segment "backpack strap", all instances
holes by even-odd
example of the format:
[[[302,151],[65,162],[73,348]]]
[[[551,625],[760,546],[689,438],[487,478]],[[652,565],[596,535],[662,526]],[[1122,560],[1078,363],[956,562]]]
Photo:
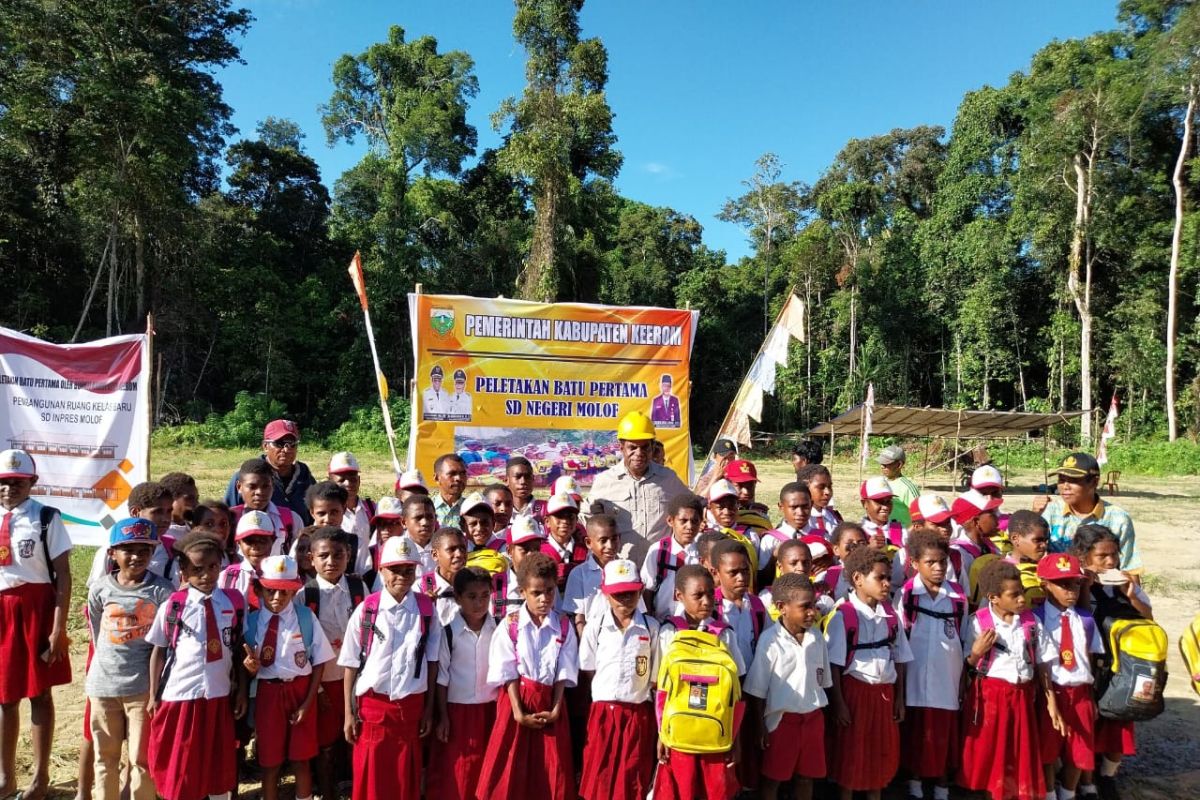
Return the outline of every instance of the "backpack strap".
[[[354,574],[346,574],[345,576],[351,598],[351,611],[356,608],[363,602],[367,592],[367,588],[364,579]]]
[[[425,665],[426,648],[434,610],[433,601],[429,596],[421,593],[412,593],[416,601],[420,617],[420,637],[416,652],[416,667],[414,675],[418,680],[421,676]]]
[[[314,624],[314,619],[316,615],[306,607],[297,607],[295,610],[307,657],[310,664],[311,664],[313,654]]]
[[[58,509],[51,506],[39,504],[40,539],[43,551],[50,584],[57,591],[56,573],[53,564],[49,548],[49,529],[56,515],[60,513]]]
[[[947,549],[948,558],[955,572],[955,575],[961,580],[965,580],[967,576],[963,575],[962,570],[962,552],[953,546]]]
[[[303,588],[303,594],[302,605],[309,609],[315,615],[319,615],[320,603],[320,593],[319,586],[315,578],[310,578],[306,582]]]
[[[660,540],[656,563],[656,589],[660,590],[668,572],[677,571],[682,564],[678,563],[686,557],[682,552],[678,557],[673,557],[671,552],[670,537]]]
[[[360,496],[359,501],[363,506],[367,512],[369,528],[373,524],[377,508],[376,503],[371,498]]]
[[[158,685],[157,699],[161,699],[164,690],[174,664],[178,639],[182,628],[182,612],[187,600],[187,590],[180,590],[171,594],[168,599],[168,607],[164,621],[167,643],[165,648],[166,653],[161,674]]]
[[[951,581],[945,581],[944,587],[952,606],[952,612],[938,612],[920,605],[919,596],[914,593],[915,578],[910,578],[903,586],[901,592],[901,621],[904,625],[906,633],[910,632],[916,621],[916,615],[922,614],[941,620],[952,620],[955,626],[955,630],[960,633],[967,609],[967,604],[964,598],[961,586]]]
[[[498,624],[502,620],[507,616],[507,608],[509,601],[507,596],[508,580],[508,569],[502,569],[493,576],[493,615]]]
[[[290,552],[296,532],[295,527],[295,516],[291,510],[285,506],[275,506],[285,533],[281,547],[284,555]]]
[[[447,649],[453,659],[453,640],[452,623],[443,624],[443,635],[447,643]]]
[[[898,548],[903,547],[904,533],[904,528],[899,522],[893,520],[888,523],[886,531],[888,541],[894,546]]]
[[[767,624],[768,614],[767,609],[761,598],[757,595],[749,592],[747,596],[751,610],[751,616],[753,629],[752,644],[752,648],[756,648],[760,637]]]
[[[1035,664],[1035,648],[1038,619],[1031,611],[1025,610],[1018,617],[1024,640],[1023,644],[1027,659],[1031,665]],[[995,630],[995,621],[989,605],[976,612],[976,619],[979,624],[981,632],[988,630]],[[986,673],[996,658],[995,653],[996,649],[994,645],[981,659],[977,667],[978,672]]]
[[[879,641],[862,643],[858,641],[858,630],[859,624],[857,610],[849,602],[840,604],[837,608],[837,613],[841,617],[846,637],[846,651],[848,661],[853,650],[878,649],[891,646],[896,639],[899,621],[894,612],[889,606],[883,603],[888,629],[888,635],[886,639]]]
[[[983,550],[971,540],[964,539],[954,541],[951,549],[965,552],[974,558],[978,558],[982,554]],[[961,556],[959,560],[961,566]]]
[[[360,538],[357,533],[346,533],[349,549],[347,564],[352,568],[357,564],[357,560],[360,544]]]

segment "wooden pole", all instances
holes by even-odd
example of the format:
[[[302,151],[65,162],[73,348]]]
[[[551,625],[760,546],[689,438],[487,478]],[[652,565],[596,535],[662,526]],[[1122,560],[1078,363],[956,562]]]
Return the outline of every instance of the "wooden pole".
[[[147,480],[151,474],[151,438],[154,426],[154,404],[155,398],[153,390],[155,376],[154,363],[154,341],[155,335],[154,316],[151,311],[146,317],[146,332],[147,340],[145,353],[146,361],[147,385],[142,388],[145,393],[147,401],[146,419],[147,429],[143,458],[146,468]]]

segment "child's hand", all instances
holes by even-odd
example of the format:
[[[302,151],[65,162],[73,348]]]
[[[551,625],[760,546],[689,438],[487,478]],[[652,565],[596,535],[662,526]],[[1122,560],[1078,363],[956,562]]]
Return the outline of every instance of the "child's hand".
[[[898,692],[893,697],[893,718],[897,723],[901,723],[904,721],[906,713],[906,708],[903,699]]]
[[[1122,585],[1121,589],[1128,599],[1132,599],[1135,597],[1137,588],[1140,586],[1140,576],[1135,575],[1128,572],[1122,571],[1122,575],[1126,578],[1127,582]]]
[[[253,649],[247,643],[243,643],[243,648],[246,655],[243,661],[243,664],[248,674],[252,676],[256,676],[260,667],[258,659]]]
[[[1048,505],[1050,501],[1050,497],[1047,495],[1042,495],[1033,498],[1031,507],[1034,512],[1040,515]]]
[[[359,723],[354,718],[352,714],[347,714],[344,726],[344,736],[348,744],[353,745],[355,744],[359,735]]]
[[[540,713],[546,725],[550,725],[558,721],[561,715],[561,710],[562,704],[560,703],[553,707],[550,711]]]
[[[768,749],[770,736],[764,727],[760,737],[760,747],[764,752]]]
[[[297,725],[309,717],[311,712],[312,706],[312,702],[305,702],[299,707],[297,709],[295,713],[291,715],[290,719],[291,725]]]
[[[53,664],[58,662],[68,654],[69,640],[63,627],[56,625],[52,628],[48,649],[43,656],[43,660],[48,664]]]
[[[981,632],[972,644],[971,653],[977,660],[991,650],[995,643],[996,639],[996,633],[994,629],[989,629]]]
[[[449,739],[451,727],[448,718],[442,718],[437,723],[435,731],[435,735],[439,742],[447,743]]]
[[[145,709],[146,717],[151,718],[157,710],[158,706],[158,700],[151,694],[146,704]]]
[[[426,738],[433,731],[433,711],[432,706],[428,706],[424,711],[419,726],[419,738]]]
[[[248,708],[248,697],[245,689],[239,689],[235,695],[233,706],[233,715],[235,719],[240,720],[246,715]]]
[[[657,753],[658,763],[666,765],[669,761],[670,749],[660,740],[657,744]]]
[[[837,724],[842,727],[849,727],[852,721],[849,709],[844,700],[839,700],[835,705],[835,715]]]

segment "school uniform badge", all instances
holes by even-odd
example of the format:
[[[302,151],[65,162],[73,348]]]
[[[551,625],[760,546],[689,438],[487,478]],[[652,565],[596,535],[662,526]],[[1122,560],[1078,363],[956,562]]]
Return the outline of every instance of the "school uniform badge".
[[[295,664],[298,668],[302,668],[306,666],[308,660],[306,651],[302,649],[298,651],[294,654],[294,660]]]
[[[639,677],[643,677],[647,674],[648,670],[649,659],[648,656],[642,656],[640,655],[636,657],[635,665],[636,675]]]
[[[18,541],[18,550],[19,556],[23,559],[27,559],[33,556],[35,541],[30,539]]]
[[[259,656],[259,662],[269,662],[273,663],[275,655],[275,649],[270,646],[266,646],[261,649]]]

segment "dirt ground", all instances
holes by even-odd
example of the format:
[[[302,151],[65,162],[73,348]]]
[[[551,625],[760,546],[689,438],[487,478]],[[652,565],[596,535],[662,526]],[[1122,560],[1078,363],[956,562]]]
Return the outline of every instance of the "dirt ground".
[[[1120,773],[1123,795],[1134,800],[1175,800],[1179,798],[1200,798],[1200,699],[1193,693],[1175,642],[1184,628],[1200,608],[1200,477],[1158,478],[1125,475],[1114,501],[1132,514],[1146,568],[1145,585],[1153,601],[1156,619],[1167,629],[1171,643],[1166,713],[1138,727],[1138,755],[1127,760]],[[82,730],[83,696],[82,692],[86,637],[81,615],[75,614],[72,625],[74,682],[55,691],[58,714],[51,770],[54,797],[74,797]],[[249,454],[217,451],[193,453],[176,450],[155,453],[154,474],[180,469],[196,476],[203,497],[220,497],[233,468]],[[833,465],[836,504],[849,517],[857,506],[858,467],[840,463]],[[1010,477],[1005,510],[1028,507],[1035,486],[1041,483],[1042,475],[1017,471]],[[759,463],[761,482],[758,497],[770,503],[791,475],[790,466],[782,461]],[[391,479],[385,458],[364,473],[364,493],[377,497],[390,491]],[[18,753],[19,784],[27,784],[30,750],[26,704]],[[91,560],[91,549],[79,548],[72,560],[75,579],[82,583]],[[949,474],[931,475],[926,490],[951,495]],[[304,450],[301,457],[318,471],[329,455]],[[243,785],[243,796],[256,794],[257,786]],[[85,595],[77,586],[78,608]]]

